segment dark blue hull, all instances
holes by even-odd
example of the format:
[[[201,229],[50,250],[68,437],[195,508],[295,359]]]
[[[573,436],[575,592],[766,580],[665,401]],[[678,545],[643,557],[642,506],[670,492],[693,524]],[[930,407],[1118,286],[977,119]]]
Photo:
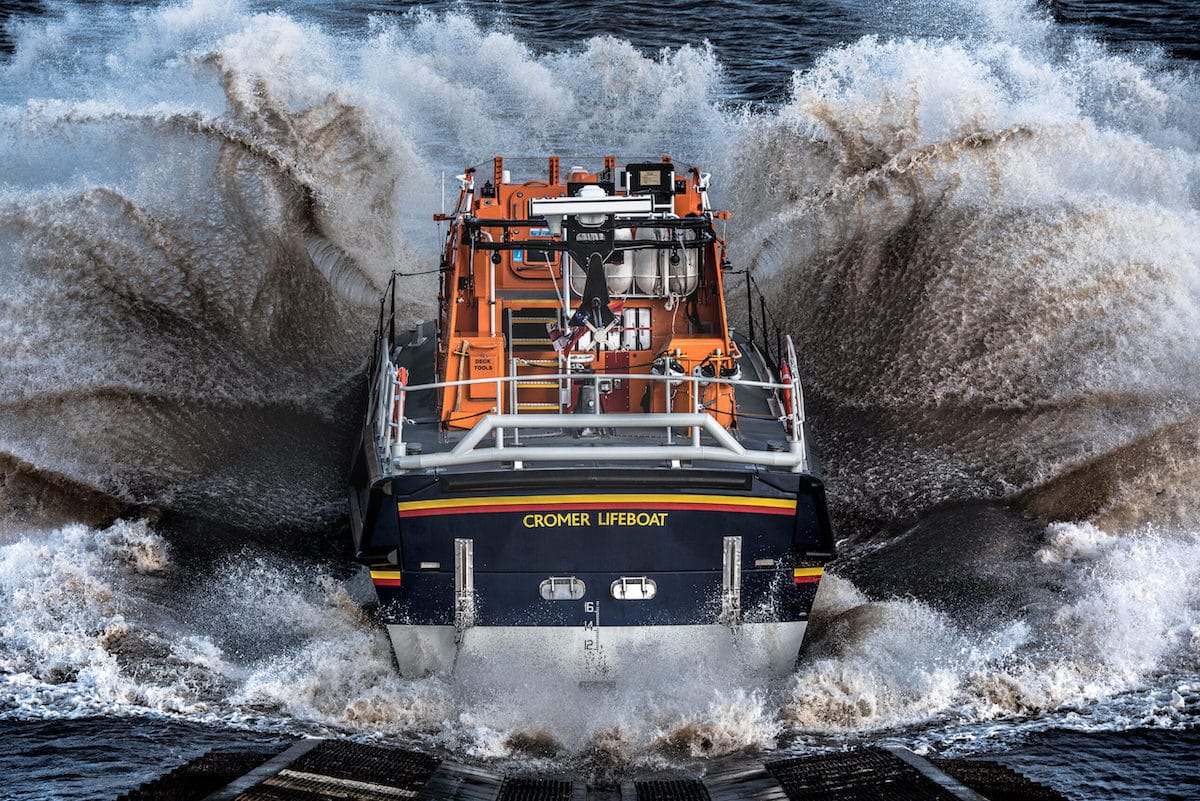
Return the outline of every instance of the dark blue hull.
[[[358,534],[358,559],[371,568],[384,622],[405,625],[454,625],[456,612],[455,541],[471,540],[475,626],[580,626],[593,615],[588,604],[603,603],[605,624],[624,626],[717,624],[729,610],[722,605],[725,540],[739,537],[739,618],[745,622],[806,621],[822,566],[833,550],[823,485],[811,476],[778,473],[764,480],[748,472],[687,474],[687,470],[531,470],[518,477],[522,485],[479,489],[487,474],[457,475],[451,479],[416,476],[385,479],[366,490]],[[614,598],[613,583],[625,578],[647,578],[655,584],[653,597],[628,600]],[[539,594],[539,585],[551,577],[574,577],[584,589],[568,598],[548,599]]]

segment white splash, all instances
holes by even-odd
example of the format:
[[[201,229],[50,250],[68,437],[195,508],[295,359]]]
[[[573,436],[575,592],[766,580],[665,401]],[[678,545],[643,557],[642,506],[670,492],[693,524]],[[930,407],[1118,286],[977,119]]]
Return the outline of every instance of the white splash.
[[[847,415],[844,428],[862,426],[887,463],[861,463],[864,442],[830,460],[840,492],[862,492],[877,513],[919,493],[950,498],[1044,487],[1037,509],[1052,519],[1091,518],[1118,529],[1149,521],[1194,523],[1200,429],[1200,352],[1193,335],[1200,322],[1200,86],[1181,72],[1167,72],[1108,53],[1091,41],[1078,40],[1064,59],[1040,47],[992,38],[945,40],[867,38],[824,54],[811,69],[796,73],[791,100],[777,112],[750,119],[730,148],[737,182],[734,210],[742,221],[734,253],[754,269],[797,339],[805,379],[817,397]],[[934,454],[942,469],[897,456]]]
[[[228,520],[252,530],[285,524],[320,525],[340,502],[343,464],[356,427],[340,417],[353,404],[382,286],[392,270],[419,271],[437,263],[431,212],[439,208],[440,177],[500,153],[519,155],[558,153],[660,150],[668,141],[681,158],[706,158],[719,151],[727,121],[716,110],[720,68],[707,47],[685,48],[648,57],[620,39],[596,38],[581,50],[537,55],[511,34],[484,28],[463,15],[422,13],[378,20],[363,37],[337,35],[285,13],[256,13],[248,4],[199,0],[149,9],[76,7],[16,30],[16,52],[0,73],[0,404],[0,455],[45,480],[85,488],[125,503],[149,503]],[[436,288],[427,276],[404,281],[398,310],[403,317],[428,319]],[[258,504],[243,501],[245,482],[257,489]]]
[[[823,581],[816,614],[827,628],[794,677],[782,714],[791,724],[808,733],[882,732],[921,724],[944,737],[988,721],[1056,716],[1079,712],[1097,728],[1138,725],[1185,726],[1190,716],[1183,697],[1200,700],[1186,680],[1161,692],[1162,681],[1175,682],[1200,668],[1200,534],[1149,529],[1112,536],[1089,524],[1051,524],[1036,563],[1026,567],[1030,586],[1048,582],[1062,587],[1058,603],[1027,608],[1012,618],[962,622],[915,600],[872,601],[834,576]]]

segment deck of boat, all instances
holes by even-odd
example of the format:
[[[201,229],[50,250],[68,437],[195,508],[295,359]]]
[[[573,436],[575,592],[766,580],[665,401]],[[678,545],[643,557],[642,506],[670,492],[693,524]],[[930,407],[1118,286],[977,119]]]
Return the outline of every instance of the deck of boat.
[[[734,386],[738,412],[736,439],[748,450],[763,451],[784,450],[788,436],[778,417],[768,406],[769,392],[753,386],[738,383]],[[467,434],[469,429],[444,430],[436,407],[437,395],[434,391],[414,392],[407,402],[405,438],[410,453],[432,454],[450,450]],[[664,430],[650,425],[643,428],[606,429],[601,436],[579,437],[574,430],[545,430],[520,435],[523,445],[545,447],[569,447],[577,450],[580,458],[569,466],[591,465],[586,453],[588,447],[614,445],[643,445],[656,446],[664,444]],[[434,383],[434,341],[432,337],[419,337],[416,329],[401,334],[403,344],[395,362],[409,371],[411,383],[415,385]],[[739,361],[744,377],[754,381],[769,382],[775,379],[756,349],[737,336],[743,355]],[[712,466],[728,470],[755,471],[754,465],[711,464],[692,463],[692,467]],[[470,466],[470,472],[506,469],[499,463]],[[687,440],[686,428],[677,428],[676,433],[679,443]],[[519,444],[510,442],[513,458],[520,458]],[[456,468],[443,468],[442,472],[456,472]],[[705,445],[711,442],[704,436]],[[816,464],[809,468],[816,472]]]

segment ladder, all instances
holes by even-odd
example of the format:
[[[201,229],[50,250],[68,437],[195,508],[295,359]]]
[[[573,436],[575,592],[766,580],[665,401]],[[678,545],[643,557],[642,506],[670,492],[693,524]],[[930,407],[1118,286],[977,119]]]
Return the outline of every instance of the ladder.
[[[563,388],[561,380],[547,377],[560,372],[560,359],[527,359],[510,354],[510,373],[515,379],[510,384],[510,408],[517,414],[524,412],[560,412],[562,408],[562,392]],[[522,392],[530,390],[545,390],[552,388],[555,392],[555,401],[544,401],[522,400]],[[527,373],[525,377],[521,377],[523,368],[550,369],[549,373],[539,377],[536,372]]]
[[[548,353],[554,351],[546,331],[547,325],[561,325],[557,308],[509,309],[504,311],[504,324],[508,347],[508,374],[513,380],[509,382],[508,407],[511,413],[561,413],[570,403],[568,380],[551,377],[567,374],[595,360],[594,354],[587,352],[560,352],[551,357]],[[547,390],[553,390],[553,400],[546,400]],[[519,355],[518,351],[524,349],[529,356]]]

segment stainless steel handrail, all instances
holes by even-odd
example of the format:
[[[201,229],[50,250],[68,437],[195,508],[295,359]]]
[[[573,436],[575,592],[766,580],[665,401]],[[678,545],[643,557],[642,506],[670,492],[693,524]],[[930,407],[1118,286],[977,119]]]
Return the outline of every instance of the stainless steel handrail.
[[[536,375],[539,380],[595,381],[620,379],[692,384],[691,412],[650,413],[589,415],[574,413],[540,414],[502,414],[503,386],[531,378],[517,375],[405,385],[398,379],[395,365],[384,356],[381,369],[376,437],[381,457],[396,471],[495,461],[508,462],[594,460],[631,461],[671,461],[703,460],[786,467],[799,473],[807,469],[807,447],[804,434],[804,409],[802,389],[793,367],[791,382],[752,381],[745,379],[647,373],[561,373]],[[497,389],[497,405],[465,434],[452,450],[439,453],[408,455],[403,435],[403,410],[407,393],[494,383]],[[791,409],[778,417],[790,446],[788,451],[747,451],[728,430],[703,409],[699,396],[702,386],[716,384],[792,391]],[[505,447],[505,432],[536,429],[587,428],[664,428],[667,445],[643,446],[618,445],[598,446],[578,444],[570,446]],[[689,445],[675,445],[671,434],[674,428],[691,428],[692,436]],[[495,436],[495,446],[486,450],[476,447],[487,435]],[[702,444],[701,432],[708,434],[717,444],[711,447]],[[789,355],[794,366],[794,357],[789,337]]]
[[[794,442],[790,451],[765,451],[747,450],[708,413],[636,414],[489,415],[481,419],[451,450],[439,453],[394,455],[389,461],[395,472],[491,462],[511,462],[515,467],[526,462],[601,461],[636,461],[669,462],[674,466],[683,461],[706,461],[782,467],[801,473],[806,467],[807,459],[801,442]],[[477,447],[487,436],[518,428],[651,428],[684,426],[701,429],[716,441],[716,445],[592,445],[577,443],[570,446],[538,446],[504,447],[502,436],[497,436],[495,447],[483,448]]]
[[[688,375],[662,375],[654,373],[576,373],[540,374],[530,374],[519,376],[506,376],[477,379],[467,379],[406,386],[406,392],[412,392],[478,384],[495,383],[498,379],[504,383],[519,380],[523,381],[532,378],[540,380],[552,380],[564,378],[578,382],[608,379],[666,381],[679,382],[697,382],[701,384],[716,383],[775,389],[787,389],[793,385],[788,383],[755,381],[743,379],[728,379]]]

